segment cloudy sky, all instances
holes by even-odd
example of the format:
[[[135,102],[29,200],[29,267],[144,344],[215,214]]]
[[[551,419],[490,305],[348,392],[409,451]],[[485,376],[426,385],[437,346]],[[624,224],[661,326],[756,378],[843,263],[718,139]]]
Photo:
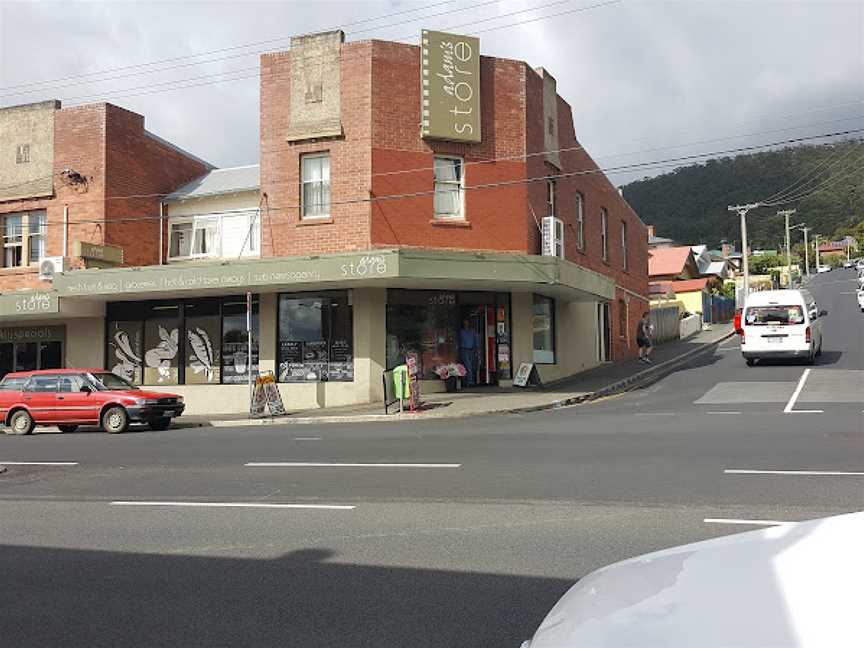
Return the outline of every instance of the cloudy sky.
[[[349,41],[376,38],[417,43],[420,27],[478,34],[484,54],[520,59],[548,69],[557,78],[559,92],[573,106],[577,136],[604,168],[698,154],[804,136],[864,127],[864,0],[829,1],[721,0],[640,1],[634,0],[490,0],[350,2],[12,2],[0,0],[0,106],[57,98],[66,106],[107,100],[145,115],[148,129],[221,167],[255,163],[258,157],[257,52],[286,49],[291,35],[342,27]],[[670,168],[612,173],[614,181],[623,183]]]

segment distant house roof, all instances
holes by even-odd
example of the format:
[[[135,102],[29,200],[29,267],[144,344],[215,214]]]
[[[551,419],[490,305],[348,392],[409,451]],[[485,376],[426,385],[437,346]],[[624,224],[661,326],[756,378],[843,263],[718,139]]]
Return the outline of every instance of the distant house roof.
[[[653,246],[662,245],[674,245],[674,239],[664,237],[649,235],[648,239],[648,243],[649,247]]]
[[[678,247],[659,248],[651,250],[649,254],[649,276],[676,275],[682,273],[692,252],[690,246],[676,246]]]
[[[702,274],[710,275],[714,275],[721,276],[725,274],[727,270],[727,261],[712,261],[705,270]]]
[[[686,292],[692,292],[704,290],[708,282],[708,278],[697,278],[699,279],[694,279],[675,281],[671,282],[672,288],[676,294]]]
[[[257,191],[260,187],[260,168],[258,164],[245,166],[211,170],[206,174],[188,183],[166,197],[164,202],[174,202],[188,199],[250,191]]]
[[[649,294],[654,295],[663,295],[667,294],[670,290],[673,282],[669,281],[659,281],[655,282],[649,282]]]

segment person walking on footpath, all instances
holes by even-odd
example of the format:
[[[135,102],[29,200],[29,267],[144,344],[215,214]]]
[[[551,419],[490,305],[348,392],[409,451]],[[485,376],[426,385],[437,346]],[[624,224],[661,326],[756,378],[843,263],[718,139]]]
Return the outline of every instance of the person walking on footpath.
[[[649,320],[649,313],[646,310],[637,325],[636,339],[639,351],[639,360],[648,364],[652,363],[650,356],[653,346],[651,340],[651,335],[653,326]]]

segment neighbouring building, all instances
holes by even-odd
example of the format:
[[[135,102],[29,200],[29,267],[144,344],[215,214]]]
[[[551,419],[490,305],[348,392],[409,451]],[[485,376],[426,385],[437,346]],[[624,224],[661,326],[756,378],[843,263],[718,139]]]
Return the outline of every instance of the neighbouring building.
[[[426,389],[444,389],[435,369],[454,361],[471,365],[480,385],[509,385],[520,363],[535,363],[542,381],[556,381],[607,361],[635,355],[635,324],[648,305],[648,239],[645,226],[577,140],[571,106],[557,93],[554,76],[521,61],[480,56],[478,39],[424,31],[421,47],[376,40],[346,43],[340,31],[293,38],[290,51],[261,56],[260,166],[213,170],[194,160],[163,164],[164,170],[176,169],[172,182],[124,189],[123,194],[161,193],[162,224],[132,240],[107,237],[103,243],[118,246],[140,266],[88,268],[56,274],[51,290],[34,293],[60,311],[81,303],[92,309],[91,339],[86,352],[67,350],[65,362],[104,365],[140,383],[183,393],[189,412],[247,411],[249,394],[245,384],[249,370],[273,371],[288,409],[370,402],[383,398],[382,373],[416,353]],[[251,305],[252,355],[246,335],[247,304]]]

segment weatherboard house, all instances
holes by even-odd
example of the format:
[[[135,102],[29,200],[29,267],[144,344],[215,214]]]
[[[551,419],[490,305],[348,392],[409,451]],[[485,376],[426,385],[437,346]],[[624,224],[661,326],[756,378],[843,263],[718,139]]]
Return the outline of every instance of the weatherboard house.
[[[260,164],[220,170],[143,130],[143,117],[108,104],[66,110],[54,102],[0,111],[0,215],[6,236],[0,282],[0,370],[102,365],[135,383],[162,387],[184,395],[188,413],[247,412],[249,372],[272,371],[288,409],[375,402],[383,397],[382,373],[414,355],[426,389],[444,389],[439,370],[456,362],[468,366],[478,386],[509,385],[521,363],[534,363],[542,381],[552,381],[635,352],[635,324],[648,305],[648,240],[646,228],[576,139],[571,108],[557,92],[554,77],[521,61],[481,56],[479,39],[424,31],[420,47],[374,40],[346,43],[340,31],[293,38],[290,51],[262,55],[260,79]]]

